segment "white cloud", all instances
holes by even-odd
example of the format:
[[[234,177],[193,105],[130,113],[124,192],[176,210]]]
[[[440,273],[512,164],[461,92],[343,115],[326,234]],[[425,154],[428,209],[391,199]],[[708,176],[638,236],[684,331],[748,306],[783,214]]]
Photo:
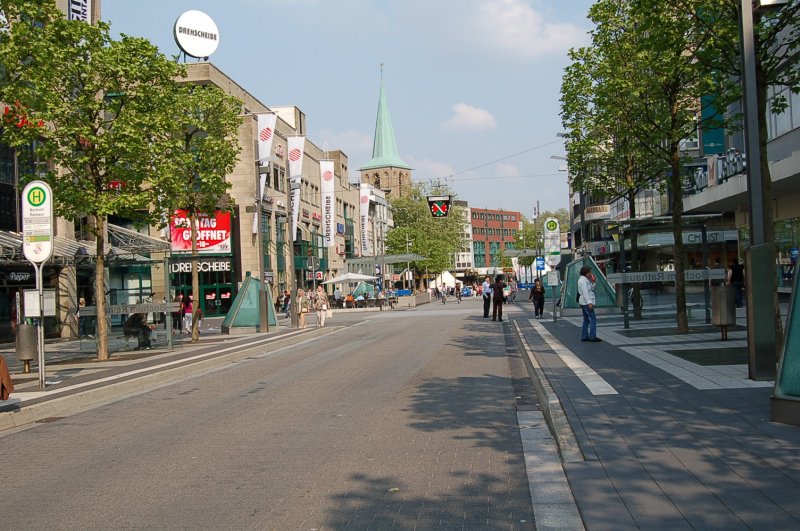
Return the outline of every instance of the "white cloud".
[[[441,125],[444,130],[461,132],[462,131],[485,131],[497,129],[497,122],[489,111],[463,103],[459,103],[453,106],[453,115]]]
[[[347,156],[352,164],[355,158],[369,160],[372,151],[373,137],[360,131],[352,130],[337,132],[329,130],[321,130],[314,140],[322,149],[333,150],[342,150]]]
[[[528,60],[543,56],[560,54],[572,47],[579,46],[587,41],[586,30],[570,23],[563,23],[547,20],[543,14],[535,9],[525,0],[485,0],[478,2],[478,8],[470,11],[466,22],[472,30],[465,33],[471,40],[487,50],[514,58]]]
[[[517,177],[521,175],[520,170],[514,165],[503,163],[498,163],[496,171],[494,172],[497,177]]]
[[[415,181],[421,181],[438,180],[445,184],[446,179],[451,175],[457,171],[457,170],[448,164],[428,159],[418,159],[412,156],[407,156],[403,159],[414,169],[412,174]]]

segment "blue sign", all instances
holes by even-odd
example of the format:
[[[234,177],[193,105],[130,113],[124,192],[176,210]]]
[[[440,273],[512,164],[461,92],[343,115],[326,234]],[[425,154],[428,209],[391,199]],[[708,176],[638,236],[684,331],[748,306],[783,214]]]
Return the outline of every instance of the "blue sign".
[[[544,271],[545,269],[545,261],[544,257],[536,257],[535,261],[536,265],[536,270],[539,271]]]
[[[790,248],[789,251],[789,258],[794,261],[797,260],[799,252],[798,253],[798,248]]]

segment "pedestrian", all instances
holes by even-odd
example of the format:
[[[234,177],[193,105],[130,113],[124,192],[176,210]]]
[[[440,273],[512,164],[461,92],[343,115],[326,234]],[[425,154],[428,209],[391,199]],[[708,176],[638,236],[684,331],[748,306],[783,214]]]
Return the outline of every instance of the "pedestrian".
[[[181,333],[182,325],[182,297],[179,293],[175,297],[174,302],[178,303],[179,307],[177,311],[171,312],[173,330],[178,333]]]
[[[539,278],[536,278],[530,293],[529,298],[533,303],[535,311],[535,317],[539,318],[543,316],[543,311],[545,299],[545,290]]]
[[[594,307],[595,303],[594,284],[594,279],[589,266],[583,266],[580,270],[580,276],[578,280],[578,290],[579,296],[578,301],[582,310],[583,320],[581,332],[581,341],[598,342],[602,340],[596,336],[596,316]]]
[[[281,299],[282,304],[281,307],[281,312],[285,314],[288,319],[290,317],[291,307],[290,308],[291,301],[291,293],[287,288],[283,293]]]
[[[495,282],[491,287],[493,305],[492,310],[492,321],[503,321],[502,317],[504,298],[504,290],[506,286],[502,275],[496,275]]]
[[[183,317],[183,326],[185,334],[191,334],[192,323],[193,315],[193,301],[192,296],[187,294],[183,296],[181,309]]]
[[[745,274],[744,269],[738,259],[736,257],[731,263],[728,273],[728,282],[733,286],[735,295],[735,304],[737,308],[743,307],[743,293],[745,282]]]
[[[296,309],[298,317],[298,328],[304,329],[306,325],[306,316],[309,311],[309,301],[305,294],[304,289],[298,289],[296,297]]]
[[[324,327],[325,323],[325,320],[329,304],[327,296],[322,286],[318,286],[316,296],[314,300],[314,306],[317,317],[317,327]]]
[[[94,321],[92,316],[86,315],[85,308],[87,304],[84,297],[80,297],[77,311],[79,327],[79,337],[87,337],[91,339],[94,339]]]
[[[482,285],[483,307],[483,318],[489,318],[489,314],[491,305],[492,295],[492,286],[490,282],[490,277],[486,276],[484,281]]]

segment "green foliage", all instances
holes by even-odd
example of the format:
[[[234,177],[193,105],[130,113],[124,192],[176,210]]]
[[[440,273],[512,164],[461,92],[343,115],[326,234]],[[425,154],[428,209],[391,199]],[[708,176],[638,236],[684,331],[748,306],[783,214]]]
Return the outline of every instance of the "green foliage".
[[[187,209],[190,213],[203,214],[212,214],[215,209],[227,206],[220,203],[230,184],[224,178],[233,171],[241,150],[238,144],[237,134],[242,122],[241,101],[214,85],[181,84],[175,92],[172,127],[169,139],[171,157],[168,162],[168,169],[154,185],[159,191],[159,204],[164,211],[172,212],[177,208]]]
[[[465,244],[463,229],[465,221],[464,209],[451,203],[451,209],[447,217],[433,218],[430,212],[425,193],[420,186],[414,186],[408,195],[392,199],[390,203],[393,212],[394,228],[387,233],[387,253],[394,254],[416,253],[426,257],[425,261],[411,262],[418,275],[427,269],[429,273],[436,274],[451,268],[454,254],[458,253]],[[432,195],[456,195],[447,191],[437,190]]]
[[[168,136],[171,127],[174,78],[183,71],[180,66],[160,53],[157,48],[144,39],[125,36],[113,41],[106,25],[93,26],[77,21],[67,21],[49,2],[19,1],[2,3],[7,20],[22,20],[11,25],[0,41],[0,55],[3,59],[3,78],[0,87],[0,100],[20,103],[28,111],[28,121],[45,124],[40,128],[5,128],[4,141],[17,146],[33,142],[35,159],[51,161],[57,166],[45,176],[54,191],[54,208],[57,215],[73,220],[89,215],[104,219],[111,215],[124,216],[145,224],[158,217],[151,209],[158,195],[150,184],[166,166],[170,156]]]
[[[522,217],[522,230],[517,232],[515,243],[515,249],[530,249],[543,251],[544,229],[544,222],[549,218],[555,218],[559,221],[561,232],[567,232],[569,229],[569,214],[566,209],[562,208],[554,212],[548,211],[543,212],[536,218],[532,220]],[[519,262],[521,265],[530,266],[535,262],[535,257],[520,257]]]

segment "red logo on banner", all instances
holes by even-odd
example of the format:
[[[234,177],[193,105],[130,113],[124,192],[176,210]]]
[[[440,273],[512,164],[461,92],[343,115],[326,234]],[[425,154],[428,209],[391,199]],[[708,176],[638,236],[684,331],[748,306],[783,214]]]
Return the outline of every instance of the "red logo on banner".
[[[333,173],[329,171],[325,171],[323,174],[323,179],[327,181],[329,181],[333,179]]]
[[[369,202],[369,196],[364,195],[366,196],[361,196],[360,202],[365,204]]]
[[[260,131],[259,137],[261,141],[268,141],[272,136],[272,129],[270,128],[265,128]]]
[[[231,224],[229,212],[216,211],[213,216],[203,215],[198,215],[197,247],[200,252],[207,253],[231,253],[230,232]],[[178,209],[175,213],[170,223],[172,246],[172,251],[191,251],[191,229],[189,221],[188,211]]]
[[[301,155],[301,151],[299,149],[295,148],[289,152],[289,160],[295,162],[300,159]]]

